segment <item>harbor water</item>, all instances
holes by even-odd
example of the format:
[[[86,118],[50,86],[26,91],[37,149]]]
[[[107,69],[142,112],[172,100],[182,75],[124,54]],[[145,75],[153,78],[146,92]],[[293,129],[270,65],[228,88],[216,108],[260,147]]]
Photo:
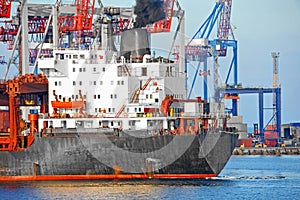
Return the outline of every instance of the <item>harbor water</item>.
[[[12,182],[0,183],[0,198],[3,199],[206,199],[300,199],[300,156],[232,156],[230,160],[220,175],[214,179],[204,180],[167,180],[107,181],[85,181],[27,182]]]

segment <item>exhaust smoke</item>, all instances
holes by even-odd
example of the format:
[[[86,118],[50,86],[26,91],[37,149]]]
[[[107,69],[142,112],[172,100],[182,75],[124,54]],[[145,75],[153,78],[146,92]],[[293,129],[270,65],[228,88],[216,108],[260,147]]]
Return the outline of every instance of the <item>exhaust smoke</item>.
[[[156,22],[165,18],[164,5],[164,0],[136,0],[136,5],[134,8],[134,12],[137,16],[136,19],[135,28],[139,28],[144,27],[149,24]]]

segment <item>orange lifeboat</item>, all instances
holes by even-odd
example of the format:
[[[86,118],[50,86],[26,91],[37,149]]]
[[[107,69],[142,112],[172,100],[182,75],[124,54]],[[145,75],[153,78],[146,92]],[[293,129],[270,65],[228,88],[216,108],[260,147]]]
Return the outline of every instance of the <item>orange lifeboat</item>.
[[[55,108],[58,109],[71,109],[76,108],[74,109],[79,108],[77,109],[82,108],[84,107],[84,101],[70,101],[66,102],[56,101],[51,101],[52,106],[55,110]]]

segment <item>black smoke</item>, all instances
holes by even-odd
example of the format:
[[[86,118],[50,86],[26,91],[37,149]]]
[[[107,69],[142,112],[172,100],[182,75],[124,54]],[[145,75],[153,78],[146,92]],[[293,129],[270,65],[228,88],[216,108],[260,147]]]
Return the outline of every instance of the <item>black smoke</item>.
[[[134,8],[134,12],[137,16],[136,18],[135,27],[138,28],[144,27],[149,24],[151,24],[165,18],[164,5],[164,1],[162,0],[136,0],[136,5]]]

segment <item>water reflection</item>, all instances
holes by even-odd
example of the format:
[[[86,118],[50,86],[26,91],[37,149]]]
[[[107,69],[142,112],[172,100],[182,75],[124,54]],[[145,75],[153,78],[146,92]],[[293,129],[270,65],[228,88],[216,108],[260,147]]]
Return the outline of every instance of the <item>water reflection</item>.
[[[192,190],[196,187],[205,187],[222,186],[230,184],[230,181],[226,180],[167,180],[123,181],[49,181],[27,182],[13,182],[4,184],[0,184],[2,191],[5,187],[6,192],[10,191],[10,193],[16,191],[20,194],[22,193],[22,198],[26,197],[30,199],[34,198],[43,199],[95,199],[149,199],[147,198],[155,199],[159,199],[171,196],[175,194],[174,191],[183,190]]]

